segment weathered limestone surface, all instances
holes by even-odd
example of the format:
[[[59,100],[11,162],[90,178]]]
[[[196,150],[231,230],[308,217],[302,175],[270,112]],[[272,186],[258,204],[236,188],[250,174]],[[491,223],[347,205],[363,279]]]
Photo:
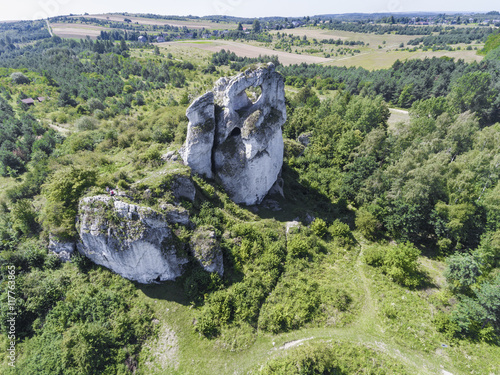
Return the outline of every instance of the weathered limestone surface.
[[[260,203],[276,181],[283,162],[283,141],[281,128],[286,120],[286,111],[283,76],[276,72],[273,63],[247,70],[232,78],[222,78],[217,81],[213,90],[199,98],[188,108],[187,115],[190,121],[186,143],[180,152],[184,161],[195,172],[209,177],[213,176],[221,183],[233,201],[249,205]],[[260,87],[262,93],[255,102],[251,101],[245,91],[251,87]],[[210,97],[215,101],[213,118],[211,117]],[[214,127],[207,125],[202,126],[196,124],[213,124]],[[209,165],[212,173],[208,173]]]
[[[64,262],[70,261],[70,256],[74,253],[75,249],[75,242],[61,241],[57,238],[53,236],[49,236],[49,241],[48,250],[56,255]]]
[[[173,280],[182,274],[184,264],[188,262],[187,255],[183,253],[182,249],[178,249],[173,232],[169,225],[169,221],[189,222],[185,212],[173,213],[174,209],[170,206],[166,216],[150,208],[127,203],[118,199],[103,195],[84,198],[80,201],[77,228],[81,241],[77,246],[79,252],[86,256],[96,263],[106,267],[128,279],[144,283],[149,283],[154,281]]]
[[[189,119],[186,143],[179,152],[183,160],[192,168],[193,172],[203,175],[211,179],[212,175],[212,171],[211,152],[214,139],[215,129],[214,100],[214,96],[212,92],[207,93],[196,99],[186,111],[186,115]]]

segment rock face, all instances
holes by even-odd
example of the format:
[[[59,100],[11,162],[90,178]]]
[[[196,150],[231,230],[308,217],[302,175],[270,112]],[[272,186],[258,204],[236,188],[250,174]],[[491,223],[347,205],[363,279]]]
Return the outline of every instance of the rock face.
[[[186,222],[185,213],[174,214],[171,208],[168,215],[164,215],[149,208],[127,203],[109,196],[101,195],[85,198],[80,201],[77,228],[81,241],[77,246],[79,252],[86,256],[96,263],[106,267],[128,279],[144,283],[156,281],[172,280],[181,275],[183,266],[189,261],[186,256],[176,243],[176,239],[168,221],[178,221]]]
[[[214,97],[212,91],[207,93],[196,99],[186,111],[186,115],[189,119],[186,143],[180,151],[181,156],[185,162],[191,167],[194,172],[209,178],[213,177],[212,172],[211,152],[214,139],[215,130]]]
[[[180,153],[184,161],[195,172],[209,177],[213,177],[221,183],[233,201],[249,205],[260,203],[275,182],[281,169],[283,161],[283,141],[281,128],[286,120],[286,112],[283,77],[275,71],[273,63],[250,69],[232,78],[222,78],[217,81],[213,90],[197,99],[186,111],[189,119],[187,139]],[[252,87],[260,87],[261,94],[253,103],[245,91]]]

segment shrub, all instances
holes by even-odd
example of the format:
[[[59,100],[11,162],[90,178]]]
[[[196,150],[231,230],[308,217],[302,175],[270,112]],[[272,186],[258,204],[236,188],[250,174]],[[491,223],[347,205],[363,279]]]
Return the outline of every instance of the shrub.
[[[104,111],[105,107],[100,100],[99,100],[95,98],[90,98],[87,102],[87,106],[91,112],[98,110]]]
[[[327,232],[327,225],[325,221],[320,218],[316,218],[310,225],[311,230],[319,237],[322,238]]]
[[[99,124],[98,120],[92,117],[88,116],[82,116],[82,117],[78,119],[75,123],[76,128],[81,131],[98,129],[97,128]]]
[[[377,246],[372,246],[368,247],[363,250],[363,257],[366,264],[376,267],[379,267],[383,265],[384,260],[385,250],[382,246],[376,245]]]
[[[385,252],[383,266],[384,272],[394,281],[400,284],[410,287],[415,287],[419,285],[420,281],[419,274],[418,275],[419,266],[417,261],[420,254],[420,251],[409,242],[404,243],[396,246],[389,246]]]
[[[12,81],[13,82],[17,84],[26,84],[30,83],[30,79],[20,72],[13,72],[10,77]]]
[[[445,271],[445,276],[450,289],[455,292],[464,293],[470,292],[470,287],[476,283],[477,279],[482,273],[480,267],[480,265],[473,255],[467,254],[456,254],[446,258],[447,267]]]
[[[355,225],[362,235],[369,240],[375,240],[379,234],[380,230],[382,226],[375,216],[367,210],[361,207],[356,213]]]

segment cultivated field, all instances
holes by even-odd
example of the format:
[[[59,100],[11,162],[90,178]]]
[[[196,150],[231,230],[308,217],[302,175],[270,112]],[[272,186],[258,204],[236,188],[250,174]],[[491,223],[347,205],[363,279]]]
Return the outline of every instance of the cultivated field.
[[[58,36],[62,38],[72,38],[81,39],[87,36],[91,37],[92,39],[96,39],[96,37],[101,34],[99,33],[103,30],[109,31],[111,29],[103,27],[81,24],[55,23],[51,23],[50,26],[54,35]]]
[[[401,50],[401,43],[406,47],[409,41],[418,37],[417,36],[386,34],[382,35],[333,30],[325,30],[314,28],[298,28],[294,29],[280,31],[280,33],[290,34],[301,37],[305,36],[309,39],[315,39],[318,41],[325,39],[340,39],[346,41],[362,41],[366,44],[363,46],[338,46],[323,44],[320,46],[324,53],[315,53],[314,56],[320,56],[328,53],[332,56],[324,63],[328,65],[343,66],[356,66],[371,70],[389,68],[397,60],[416,59],[420,59],[445,56],[457,59],[463,59],[467,62],[480,61],[482,56],[477,55],[475,50],[464,50],[468,46],[464,44],[455,45],[461,47],[461,50],[453,51],[422,51],[412,52]],[[348,50],[358,50],[359,52],[353,54],[337,54],[338,50],[343,48]],[[307,49],[312,48],[308,46],[306,47],[293,47],[293,52],[307,53]],[[472,44],[471,46],[481,50],[484,44]],[[277,33],[276,30],[271,33]]]
[[[73,16],[76,18],[84,17],[85,18],[93,18],[118,22],[124,22],[124,18],[130,19],[133,23],[137,23],[141,25],[157,25],[161,26],[168,25],[176,27],[183,27],[185,26],[189,28],[223,29],[235,29],[238,25],[234,23],[217,23],[209,21],[192,19],[188,21],[176,20],[154,19],[150,18],[119,15],[115,14],[92,14],[94,15],[78,16]]]
[[[251,45],[246,43],[220,40],[212,42],[208,41],[171,42],[159,44],[157,45],[166,47],[176,45],[185,45],[189,48],[195,48],[212,52],[217,52],[223,49],[229,50],[239,56],[246,57],[257,57],[260,55],[277,55],[281,63],[285,65],[298,64],[303,62],[310,63],[324,63],[329,61],[329,59],[323,57],[290,53],[259,46]]]
[[[329,61],[327,64],[337,66],[351,66],[362,67],[369,70],[385,69],[391,67],[396,60],[422,59],[436,57],[448,57],[456,59],[454,60],[462,59],[468,62],[477,61],[481,61],[483,57],[476,54],[475,50],[469,51],[464,50],[456,51],[419,51],[415,52],[403,51],[396,51],[385,49],[378,51],[366,52],[353,56],[345,57]]]

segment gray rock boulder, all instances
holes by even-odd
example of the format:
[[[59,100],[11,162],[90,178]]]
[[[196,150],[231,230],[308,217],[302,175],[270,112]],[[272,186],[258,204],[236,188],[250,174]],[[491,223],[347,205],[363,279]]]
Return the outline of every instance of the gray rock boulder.
[[[64,262],[70,261],[71,256],[74,252],[76,248],[75,242],[61,241],[56,236],[49,235],[49,241],[48,250],[56,255]]]
[[[173,181],[171,185],[172,193],[176,199],[185,198],[192,202],[195,200],[196,189],[190,177],[182,175],[177,175]]]
[[[77,245],[78,251],[96,263],[106,267],[128,279],[137,281],[141,283],[150,283],[156,281],[172,280],[180,276],[183,270],[183,265],[188,262],[187,256],[176,245],[176,240],[167,220],[166,216],[150,208],[127,203],[116,198],[103,195],[84,198],[80,201],[77,222],[77,229],[79,233],[81,242]]]
[[[232,78],[222,78],[217,81],[213,90],[213,96],[215,101],[214,128],[198,126],[195,131],[188,128],[187,140],[181,151],[181,155],[185,163],[191,167],[194,172],[210,176],[206,171],[209,161],[213,175],[222,185],[233,201],[250,205],[260,203],[276,181],[283,162],[283,140],[281,127],[286,120],[286,112],[283,77],[276,72],[273,64],[269,63],[245,71]],[[206,94],[194,102],[188,109],[187,113],[190,123],[211,124],[210,111],[205,109],[209,106],[210,95]],[[246,89],[260,87],[262,93],[254,102],[247,96]],[[207,160],[200,169],[200,159]]]
[[[165,215],[166,221],[171,224],[179,224],[185,226],[191,225],[189,218],[189,212],[182,207],[177,207],[171,204],[164,204],[159,207],[164,211]]]
[[[213,227],[203,227],[196,229],[191,238],[190,247],[193,255],[207,272],[216,272],[222,276],[224,271],[222,252],[220,247],[216,238],[215,232]]]

